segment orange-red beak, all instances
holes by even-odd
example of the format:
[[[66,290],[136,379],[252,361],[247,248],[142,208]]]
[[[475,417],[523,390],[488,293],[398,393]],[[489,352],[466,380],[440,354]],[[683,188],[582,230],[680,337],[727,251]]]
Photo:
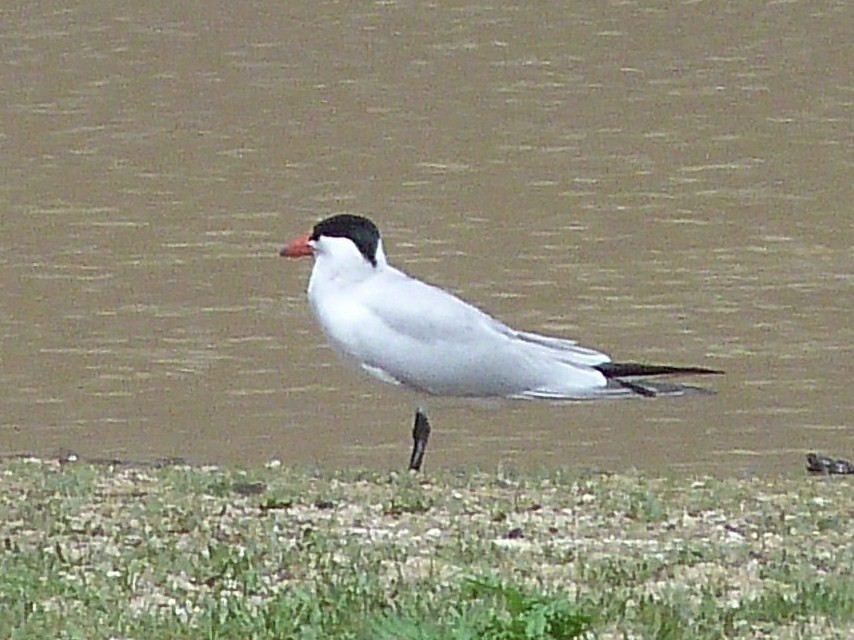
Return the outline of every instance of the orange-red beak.
[[[314,251],[309,243],[310,239],[310,235],[306,234],[295,239],[283,248],[281,250],[279,255],[283,257],[292,258],[309,257],[314,255]]]

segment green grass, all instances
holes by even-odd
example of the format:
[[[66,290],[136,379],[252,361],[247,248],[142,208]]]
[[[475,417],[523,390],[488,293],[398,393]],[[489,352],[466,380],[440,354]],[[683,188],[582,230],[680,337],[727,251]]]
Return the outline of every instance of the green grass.
[[[569,638],[854,638],[854,493],[846,478],[791,478],[739,480],[621,476],[456,474],[419,478],[406,475],[353,472],[337,474],[306,470],[112,467],[13,460],[0,463],[0,638],[223,638],[482,639],[523,640]]]
[[[590,628],[590,617],[581,613],[564,597],[529,592],[515,585],[506,584],[494,578],[467,579],[457,596],[455,605],[449,603],[446,619],[436,622],[427,617],[396,613],[389,614],[374,626],[372,637],[405,640],[527,640],[568,639],[584,637]]]

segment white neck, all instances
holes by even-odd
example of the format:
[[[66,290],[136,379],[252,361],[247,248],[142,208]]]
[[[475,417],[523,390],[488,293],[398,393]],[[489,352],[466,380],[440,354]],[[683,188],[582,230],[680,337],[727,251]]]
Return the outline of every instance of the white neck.
[[[378,244],[376,254],[376,266],[372,265],[359,251],[350,239],[339,237],[320,237],[314,244],[315,251],[314,264],[308,286],[308,296],[313,305],[317,297],[358,284],[371,277],[388,266],[381,239]]]

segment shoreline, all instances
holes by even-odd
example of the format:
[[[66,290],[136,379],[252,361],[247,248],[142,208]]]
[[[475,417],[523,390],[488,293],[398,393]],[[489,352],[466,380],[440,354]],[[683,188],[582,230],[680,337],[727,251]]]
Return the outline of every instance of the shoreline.
[[[287,465],[278,459],[272,459],[262,464],[240,464],[192,462],[181,456],[159,457],[149,459],[102,456],[86,456],[67,448],[48,454],[39,454],[27,452],[0,453],[0,464],[17,461],[36,461],[44,463],[73,464],[129,468],[155,469],[181,466],[193,468],[232,470],[246,470],[259,467],[274,469]],[[517,468],[503,464],[496,467],[497,472],[504,469],[517,474],[535,476],[553,472],[566,473],[615,475],[627,473],[641,475],[652,478],[661,477],[685,478],[702,476],[724,480],[728,479],[765,478],[769,479],[794,477],[797,472],[797,467],[786,468],[778,473],[744,473],[736,475],[719,474],[712,472],[696,472],[668,467],[657,473],[631,467],[618,471],[593,467],[569,467]],[[854,475],[854,464],[846,459],[809,451],[804,454],[804,466],[800,468],[805,477],[829,475]],[[288,465],[292,469],[314,469],[330,474],[345,470],[310,464]],[[440,474],[456,474],[468,472],[458,468],[441,468],[436,472]],[[363,472],[384,473],[397,473],[398,470],[364,468]],[[482,468],[471,468],[470,473],[490,472]],[[428,468],[425,475],[429,477],[431,472]],[[406,471],[415,472],[410,466]],[[402,465],[399,472],[405,472]]]

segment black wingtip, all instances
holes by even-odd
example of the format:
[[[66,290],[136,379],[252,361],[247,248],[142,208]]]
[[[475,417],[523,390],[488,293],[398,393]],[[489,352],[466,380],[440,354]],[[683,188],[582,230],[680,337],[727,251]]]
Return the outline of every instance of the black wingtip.
[[[593,367],[601,372],[606,378],[613,379],[627,377],[669,375],[721,375],[724,371],[702,367],[688,367],[665,365],[657,365],[629,362],[622,363],[608,362]]]

